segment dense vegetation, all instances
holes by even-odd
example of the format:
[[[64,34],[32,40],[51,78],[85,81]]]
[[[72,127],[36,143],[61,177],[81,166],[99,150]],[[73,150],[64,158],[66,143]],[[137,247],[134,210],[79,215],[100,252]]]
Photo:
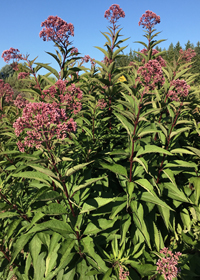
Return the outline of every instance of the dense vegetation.
[[[160,22],[160,17],[148,10],[142,16],[139,23],[145,30],[146,42],[141,42],[143,50],[121,58],[126,47],[120,47],[128,39],[122,39],[117,22],[126,15],[118,5],[112,5],[105,13],[105,18],[109,20],[108,32],[102,33],[106,40],[105,48],[97,47],[104,55],[104,61],[100,62],[87,56],[81,58],[77,49],[71,46],[69,38],[74,35],[74,27],[58,17],[50,16],[42,24],[43,28],[39,36],[46,41],[53,41],[56,47],[56,54],[48,54],[58,62],[60,73],[45,63],[39,63],[20,53],[18,49],[11,48],[3,52],[2,56],[5,62],[12,62],[15,72],[0,81],[0,220],[0,279],[9,280],[14,274],[17,279],[33,280],[68,280],[150,279],[174,279],[197,280],[200,276],[200,169],[199,85],[197,71],[198,65],[192,48],[170,52],[164,52],[157,46],[164,40],[155,40],[159,34],[153,27]],[[43,67],[49,72],[45,75],[38,75],[38,71]],[[83,66],[89,61],[91,62],[91,69]]]

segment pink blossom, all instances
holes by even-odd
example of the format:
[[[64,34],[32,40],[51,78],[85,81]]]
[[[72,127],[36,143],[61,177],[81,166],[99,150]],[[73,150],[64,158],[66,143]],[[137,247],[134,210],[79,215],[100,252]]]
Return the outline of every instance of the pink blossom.
[[[114,24],[116,23],[118,19],[122,17],[123,19],[125,16],[125,12],[120,8],[118,4],[115,4],[111,5],[109,9],[105,11],[104,17],[110,21],[110,23]]]
[[[89,55],[85,55],[82,59],[82,62],[84,62],[88,63],[90,59],[90,56]]]
[[[142,25],[142,27],[146,29],[150,32],[151,32],[153,27],[157,24],[160,23],[160,16],[158,16],[154,13],[151,11],[147,10],[142,16],[140,19],[139,24],[138,22],[139,26]]]
[[[99,109],[104,109],[106,106],[107,104],[108,103],[103,100],[105,99],[99,99],[97,103],[97,107],[101,108]]]
[[[21,94],[18,94],[17,98],[14,100],[14,104],[17,108],[21,109],[25,107],[29,102],[29,101],[23,98]]]
[[[24,72],[20,72],[18,75],[18,81],[20,79],[24,79],[29,76],[29,73]]]
[[[55,83],[56,84],[47,89],[48,90],[43,90],[41,98],[43,99],[47,99],[49,102],[52,98],[53,103],[55,100],[57,104],[61,106],[66,106],[67,110],[72,113],[77,114],[82,108],[81,100],[83,96],[83,92],[74,84],[69,85],[71,86],[67,86],[67,81],[59,80]]]
[[[153,49],[152,52],[153,59],[157,60],[160,64],[162,67],[166,67],[166,61],[160,56],[154,57],[155,55],[156,54],[160,52],[155,49]],[[140,51],[140,52],[146,55],[146,56],[148,55],[147,48],[146,50],[145,48]],[[143,57],[142,63],[145,63],[145,59]]]
[[[188,96],[190,87],[189,84],[188,86],[185,80],[181,80],[177,79],[170,82],[170,87],[173,87],[173,90],[169,90],[167,96],[173,101],[180,101],[181,98],[184,98]]]
[[[17,49],[11,48],[8,50],[3,51],[2,56],[2,57],[7,64],[12,58],[13,60],[16,59],[18,61],[23,59],[22,55],[17,53],[21,52]]]
[[[181,48],[179,52],[180,56],[180,60],[187,62],[191,62],[192,58],[196,56],[196,52],[190,48],[188,48],[188,49],[184,51],[183,51]]]
[[[45,21],[41,23],[41,27],[45,27],[41,30],[39,34],[40,38],[42,37],[44,41],[52,41],[58,44],[59,45],[64,45],[65,47],[69,45],[69,36],[74,36],[74,27],[72,23],[68,23],[57,16],[49,16]]]
[[[123,267],[120,265],[119,266],[119,279],[122,280],[126,280],[129,275],[129,271],[125,271]]]
[[[78,49],[74,47],[73,48],[71,51],[71,54],[74,55],[78,55]]]
[[[155,86],[161,86],[164,84],[165,80],[163,75],[162,68],[160,64],[157,60],[153,59],[155,60],[150,60],[143,66],[139,67],[138,72],[137,70],[138,77],[136,80],[142,85],[145,87],[145,91],[148,92],[150,91],[148,90],[153,90],[157,87]]]
[[[166,247],[161,250],[160,251],[161,254],[165,254],[163,255],[165,256],[158,260],[157,264],[156,262],[157,267],[157,271],[164,276],[165,280],[171,280],[174,278],[176,278],[179,271],[177,267],[176,267],[178,263],[179,257],[183,254],[179,252],[175,252],[175,254],[174,254],[169,250]]]
[[[76,132],[76,124],[71,117],[68,121],[64,109],[60,109],[56,106],[52,104],[41,102],[37,103],[31,103],[27,104],[23,110],[22,117],[18,118],[13,125],[15,133],[18,138],[22,133],[26,135],[23,140],[18,142],[17,144],[20,151],[23,152],[25,147],[36,147],[36,149],[40,148],[42,144],[47,144],[50,148],[53,137],[54,138],[62,140],[67,137],[67,132]]]
[[[12,88],[8,83],[4,83],[4,82],[1,78],[0,81],[0,99],[5,98],[5,101],[8,103],[12,101],[13,99],[14,92]],[[2,107],[0,104],[0,108],[2,111]],[[1,103],[2,105],[2,102]]]

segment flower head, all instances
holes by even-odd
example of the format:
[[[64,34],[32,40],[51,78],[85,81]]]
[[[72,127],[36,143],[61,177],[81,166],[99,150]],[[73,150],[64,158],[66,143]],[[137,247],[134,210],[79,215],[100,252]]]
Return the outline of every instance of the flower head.
[[[171,253],[173,252],[167,249],[169,248],[164,248],[159,252],[162,254],[164,254],[164,257],[158,260],[157,264],[156,262],[157,267],[157,271],[161,274],[163,274],[164,278],[167,280],[171,280],[174,278],[176,278],[179,271],[177,267],[176,267],[178,263],[179,257],[180,256],[183,254],[179,252],[174,253],[176,254]]]
[[[48,98],[52,99],[54,103],[56,99],[56,101],[58,105],[62,106],[66,106],[68,111],[77,114],[82,108],[81,100],[83,96],[83,94],[79,87],[78,87],[74,84],[69,85],[71,86],[67,86],[67,81],[62,80],[58,80],[55,84],[48,89],[47,90],[43,90],[43,95],[40,97],[43,99],[47,98],[48,102]]]
[[[20,79],[24,79],[29,76],[29,73],[25,72],[20,72],[18,75],[18,81]]]
[[[118,19],[122,17],[123,19],[125,16],[125,12],[118,6],[120,5],[114,4],[112,5],[111,5],[109,9],[105,11],[104,17],[110,21],[110,23],[114,24],[116,23]]]
[[[191,62],[192,58],[196,56],[196,52],[190,48],[188,48],[188,49],[184,51],[183,51],[181,48],[179,52],[180,58],[180,60],[187,62]]]
[[[22,60],[23,58],[21,54],[18,53],[21,52],[17,49],[11,48],[8,50],[3,51],[2,56],[2,57],[7,64],[12,58],[13,60],[16,59],[16,61]]]
[[[138,22],[139,26],[142,25],[142,27],[146,29],[147,29],[150,33],[152,29],[156,24],[160,23],[160,16],[158,16],[154,13],[151,11],[147,10],[142,16],[140,19],[139,24]]]
[[[162,86],[164,84],[165,80],[163,75],[162,68],[160,64],[157,60],[150,60],[143,66],[139,67],[138,72],[137,70],[138,76],[137,81],[142,85],[145,87],[145,91],[148,92],[150,91],[148,90],[154,90],[158,85]]]
[[[14,101],[14,105],[18,108],[21,109],[25,107],[29,102],[28,100],[24,99],[22,95],[20,94],[18,94],[18,95]]]
[[[162,67],[165,67],[166,65],[166,61],[160,56],[155,57],[154,59],[158,61]],[[140,52],[146,55],[146,57],[148,53],[146,48],[145,48],[140,51]],[[152,53],[153,58],[155,56],[155,54],[159,53],[160,52],[155,49],[154,50],[153,48]],[[146,62],[145,61],[145,60],[143,57],[142,63]]]
[[[0,81],[0,100],[4,97],[6,102],[8,103],[12,101],[13,99],[14,92],[12,88],[8,83],[4,83],[4,82],[1,78]],[[0,110],[2,110],[2,106],[0,104]]]
[[[70,44],[69,43],[68,38],[69,40],[69,36],[74,36],[74,27],[72,23],[68,23],[57,16],[49,16],[45,21],[41,23],[41,27],[45,27],[41,30],[39,34],[40,38],[42,37],[44,41],[53,41],[53,42],[58,44],[59,45],[64,45],[65,47]]]
[[[53,137],[62,140],[67,137],[67,132],[76,132],[76,124],[71,117],[68,121],[64,109],[59,109],[57,105],[41,102],[38,103],[31,103],[27,104],[23,110],[22,117],[18,118],[13,125],[15,132],[16,136],[20,137],[20,134],[24,132],[26,135],[24,140],[18,142],[17,144],[20,151],[23,152],[25,147],[35,147],[38,149],[42,144],[46,143],[50,148]]]
[[[190,87],[189,84],[188,86],[185,80],[181,80],[177,79],[170,82],[170,87],[173,87],[173,90],[169,90],[168,93],[168,97],[173,101],[180,101],[181,98],[184,98],[188,96]]]

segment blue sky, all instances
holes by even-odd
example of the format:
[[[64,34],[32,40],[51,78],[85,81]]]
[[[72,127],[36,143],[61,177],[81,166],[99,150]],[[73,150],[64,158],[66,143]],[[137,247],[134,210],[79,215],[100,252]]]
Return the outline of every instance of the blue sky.
[[[52,41],[45,42],[39,37],[39,33],[42,29],[41,24],[49,15],[58,16],[68,23],[71,22],[74,26],[74,37],[72,37],[73,44],[83,56],[88,54],[93,58],[99,60],[103,60],[103,54],[98,50],[93,47],[96,46],[103,47],[105,40],[104,36],[99,31],[105,32],[109,23],[104,17],[105,11],[113,4],[119,4],[125,13],[125,17],[119,20],[120,27],[123,28],[120,34],[123,35],[122,39],[129,38],[124,45],[128,45],[124,52],[125,54],[129,52],[130,48],[137,50],[143,46],[133,43],[136,41],[145,41],[143,28],[137,24],[141,16],[146,10],[150,10],[159,15],[161,19],[161,23],[156,26],[157,31],[162,31],[156,39],[168,39],[159,46],[166,49],[171,43],[176,44],[178,40],[183,48],[189,39],[195,45],[200,39],[200,18],[199,14],[200,8],[200,0],[170,0],[166,1],[162,0],[119,0],[115,2],[108,0],[78,0],[74,1],[64,0],[36,0],[32,1],[28,0],[12,0],[6,1],[0,0],[1,37],[0,46],[0,69],[6,64],[1,57],[2,52],[12,47],[19,49],[22,54],[30,54],[29,59],[33,59],[38,56],[36,62],[47,63],[51,63],[51,66],[59,70],[58,66],[52,57],[45,53],[45,51],[55,53],[54,49],[54,45]],[[41,71],[40,74],[45,74]]]

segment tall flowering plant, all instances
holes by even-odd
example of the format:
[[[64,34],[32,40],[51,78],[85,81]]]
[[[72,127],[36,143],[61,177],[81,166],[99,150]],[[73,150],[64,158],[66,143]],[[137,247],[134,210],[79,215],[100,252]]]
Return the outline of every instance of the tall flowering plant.
[[[0,79],[0,95],[4,110],[10,117],[10,127],[5,116],[0,119],[1,128],[7,126],[7,130],[0,130],[0,268],[0,278],[4,280],[14,277],[33,280],[44,279],[80,279],[100,280],[109,279],[132,280],[175,279],[180,276],[192,280],[194,275],[199,275],[199,224],[200,220],[199,164],[200,150],[193,136],[190,97],[194,90],[192,83],[194,77],[190,72],[193,53],[182,51],[175,65],[169,65],[154,47],[163,40],[155,41],[154,26],[160,22],[160,17],[148,10],[140,19],[139,24],[145,28],[147,43],[141,42],[144,47],[138,54],[141,58],[140,62],[134,62],[126,68],[116,68],[116,61],[125,47],[119,47],[126,40],[119,40],[120,32],[118,21],[126,15],[118,4],[113,4],[105,13],[105,18],[109,20],[108,32],[102,33],[106,39],[105,49],[97,47],[105,55],[102,62],[92,59],[87,54],[78,62],[78,49],[71,46],[70,37],[74,35],[74,27],[57,16],[49,16],[42,24],[41,38],[45,41],[52,41],[58,49],[55,54],[48,53],[59,63],[60,73],[47,64],[36,63],[20,53],[18,49],[11,48],[2,54],[6,62],[12,61],[15,68],[20,60],[25,62],[28,67],[19,73],[19,79],[26,79],[32,75],[32,85],[24,90],[32,94],[31,98],[22,100],[22,94],[9,107],[12,97],[12,89]],[[41,66],[50,71],[45,75],[37,75]],[[82,64],[91,61],[91,69],[84,68]],[[49,74],[55,75],[56,79],[50,79]],[[179,261],[181,270],[177,267]],[[5,100],[8,106],[4,106]]]

